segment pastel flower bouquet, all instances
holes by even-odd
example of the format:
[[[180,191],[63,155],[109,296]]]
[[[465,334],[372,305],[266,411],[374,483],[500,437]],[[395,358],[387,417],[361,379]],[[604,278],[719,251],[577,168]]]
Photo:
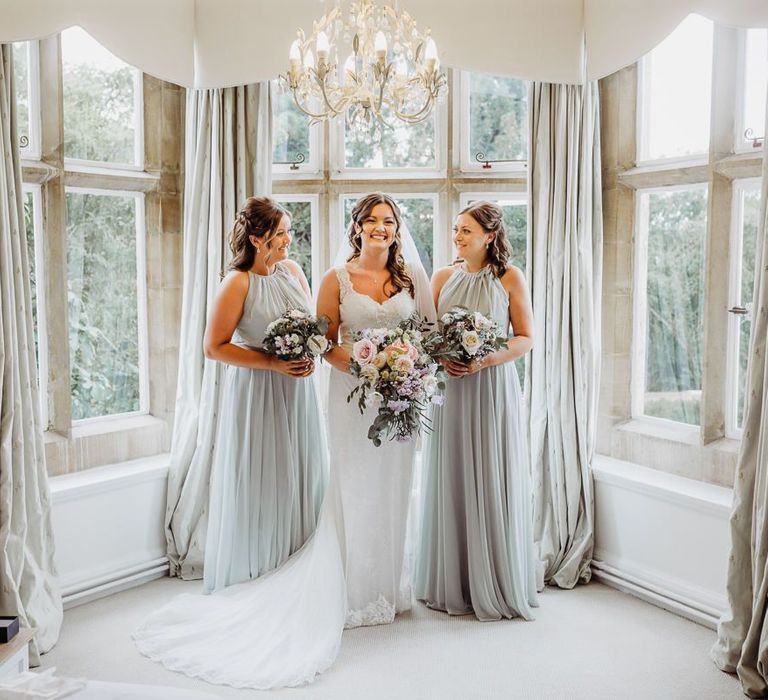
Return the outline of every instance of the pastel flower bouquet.
[[[369,407],[377,408],[377,414],[368,431],[368,438],[377,446],[381,445],[383,436],[402,442],[407,442],[423,428],[429,429],[426,411],[429,403],[441,404],[443,399],[441,392],[445,384],[437,378],[438,364],[423,349],[423,325],[417,316],[413,316],[392,329],[380,328],[366,329],[353,334],[354,341],[350,366],[352,374],[360,379],[360,383],[347,398],[348,402],[356,397],[361,414]]]
[[[318,357],[322,357],[331,347],[331,343],[325,336],[330,321],[325,317],[316,318],[299,309],[291,309],[270,323],[266,329],[266,336],[260,349],[265,353],[276,356],[283,360],[294,360]]]
[[[440,360],[446,359],[466,364],[474,360],[478,360],[506,346],[508,340],[499,325],[478,312],[457,305],[438,319],[437,327],[424,341],[425,351],[434,358]]]

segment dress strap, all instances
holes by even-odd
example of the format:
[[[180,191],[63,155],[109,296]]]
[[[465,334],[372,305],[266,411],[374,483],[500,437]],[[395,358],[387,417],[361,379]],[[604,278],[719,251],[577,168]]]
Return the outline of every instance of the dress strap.
[[[340,293],[340,300],[353,290],[353,289],[349,273],[345,265],[335,268],[337,278],[339,283]]]

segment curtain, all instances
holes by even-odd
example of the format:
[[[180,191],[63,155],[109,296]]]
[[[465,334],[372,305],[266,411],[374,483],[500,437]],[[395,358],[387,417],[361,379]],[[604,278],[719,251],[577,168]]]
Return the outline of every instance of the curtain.
[[[732,514],[730,519],[731,551],[728,564],[727,589],[729,608],[718,624],[718,638],[711,652],[715,663],[724,671],[738,674],[745,694],[751,697],[768,697],[768,625],[766,621],[766,604],[768,597],[768,521],[766,510],[768,506],[768,361],[766,355],[768,343],[768,139],[766,139],[763,154],[761,218],[755,265],[755,292],[752,317],[752,327],[746,384],[746,402],[743,435],[737,463]]]
[[[534,317],[534,344],[528,368],[528,393],[534,510],[534,531],[539,564],[537,583],[540,589],[547,583],[567,588],[590,578],[594,526],[590,464],[595,449],[601,342],[602,213],[598,86],[594,81],[583,86],[533,83],[529,91],[529,192],[530,212],[529,271]]]
[[[11,45],[0,45],[0,421],[0,614],[19,616],[23,626],[37,628],[36,638],[30,648],[31,664],[38,665],[40,653],[48,651],[57,641],[62,620],[62,603],[55,570],[50,498],[43,448],[36,366],[30,286],[30,275],[25,229]]]
[[[188,91],[186,113],[185,198],[183,260],[182,318],[179,357],[179,370],[166,511],[166,534],[171,574],[186,579],[201,578],[206,531],[208,491],[222,368],[220,363],[205,359],[203,352],[203,339],[209,308],[229,259],[228,235],[237,212],[248,196],[269,194],[271,190],[272,144],[271,138],[272,116],[269,82],[244,87]]]

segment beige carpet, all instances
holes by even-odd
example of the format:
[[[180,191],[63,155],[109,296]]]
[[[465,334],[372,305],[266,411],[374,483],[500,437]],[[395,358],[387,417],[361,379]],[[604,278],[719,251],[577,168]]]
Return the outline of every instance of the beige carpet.
[[[737,680],[717,670],[707,655],[714,632],[595,582],[572,591],[548,589],[542,594],[535,622],[480,623],[470,616],[454,618],[418,606],[412,613],[398,618],[393,625],[345,631],[341,653],[334,667],[309,687],[265,692],[214,686],[173,673],[139,655],[128,635],[147,613],[178,592],[197,592],[201,585],[167,578],[67,611],[59,645],[43,658],[42,670],[56,665],[60,674],[102,680],[165,685],[206,690],[222,697],[382,700],[421,698],[588,699],[628,698],[697,700],[743,698]]]

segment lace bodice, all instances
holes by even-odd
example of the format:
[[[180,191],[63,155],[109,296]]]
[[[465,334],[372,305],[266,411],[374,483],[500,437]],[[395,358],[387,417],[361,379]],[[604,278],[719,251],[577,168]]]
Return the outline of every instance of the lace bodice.
[[[351,333],[368,328],[391,328],[412,315],[416,309],[415,302],[407,290],[402,290],[381,303],[364,294],[354,291],[348,271],[345,266],[335,268],[340,290],[340,339],[342,346],[349,352],[352,346]]]

